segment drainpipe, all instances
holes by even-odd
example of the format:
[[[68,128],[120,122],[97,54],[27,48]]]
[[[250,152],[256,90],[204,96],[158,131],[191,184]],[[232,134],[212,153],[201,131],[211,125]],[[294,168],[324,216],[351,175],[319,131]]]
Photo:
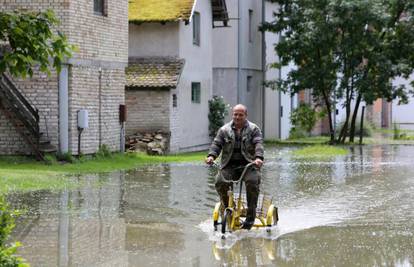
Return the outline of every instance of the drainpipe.
[[[103,68],[99,67],[98,72],[99,72],[98,77],[98,100],[98,135],[99,133],[98,149],[100,149],[102,145],[102,120],[101,116],[102,110],[102,69]]]
[[[240,96],[241,76],[241,51],[241,23],[242,25],[241,21],[242,17],[241,18],[242,13],[241,11],[242,9],[241,4],[240,4],[242,0],[238,0],[238,52],[237,59],[238,57],[237,64],[238,64],[237,71],[237,102],[236,104],[240,103],[241,98]]]
[[[279,110],[278,113],[279,113],[278,120],[278,133],[279,139],[282,139],[282,111],[282,102],[281,97],[282,99],[282,94],[280,90],[278,90],[278,102],[277,106]],[[279,71],[279,78],[281,81],[282,77],[282,69],[280,66],[278,73]]]
[[[69,110],[68,105],[69,107],[68,86],[68,65],[63,65],[59,74],[59,81],[58,85],[59,97],[59,149],[60,153],[66,153],[70,150],[68,148],[69,130]]]
[[[266,41],[265,35],[265,31],[263,29],[262,32],[262,84],[261,89],[262,87],[262,92],[261,97],[262,95],[262,128],[263,138],[265,138],[265,130],[266,124],[265,120],[266,100],[266,89],[264,83],[266,79],[266,45],[265,41]],[[266,11],[265,6],[265,0],[262,0],[262,26],[266,19],[265,12]]]

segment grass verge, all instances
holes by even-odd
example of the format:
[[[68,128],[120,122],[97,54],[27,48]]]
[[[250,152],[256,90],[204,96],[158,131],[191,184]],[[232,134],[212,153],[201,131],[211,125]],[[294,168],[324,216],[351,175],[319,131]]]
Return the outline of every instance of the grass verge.
[[[75,187],[79,185],[70,176],[75,174],[98,173],[103,173],[121,170],[133,169],[145,164],[157,164],[164,163],[202,161],[206,154],[205,152],[196,152],[192,153],[186,153],[174,155],[162,156],[151,156],[139,153],[113,154],[108,157],[99,157],[88,159],[77,160],[73,163],[63,163],[56,161],[52,161],[48,164],[43,162],[39,162],[27,157],[13,156],[4,156],[0,157],[0,193],[12,191],[26,191],[42,189],[49,189],[56,190]]]
[[[277,139],[273,140],[265,140],[265,144],[269,144],[270,145],[274,144],[283,145],[308,145],[327,144],[330,140],[331,139],[327,136],[314,136],[310,137],[300,138],[295,139],[291,139],[281,140]]]
[[[308,146],[301,149],[295,150],[291,152],[293,156],[304,158],[329,158],[331,157],[347,155],[350,151],[342,147],[333,146],[325,145],[315,145],[313,146]]]

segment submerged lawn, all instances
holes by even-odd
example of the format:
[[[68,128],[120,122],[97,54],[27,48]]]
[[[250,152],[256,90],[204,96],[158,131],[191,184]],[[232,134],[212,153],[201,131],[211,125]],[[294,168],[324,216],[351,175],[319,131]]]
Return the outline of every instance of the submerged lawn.
[[[78,184],[70,176],[77,174],[113,172],[111,171],[133,169],[144,164],[157,164],[162,163],[202,161],[207,153],[204,152],[198,152],[194,153],[188,153],[164,156],[151,156],[144,154],[133,153],[121,154],[115,154],[110,157],[100,158],[94,158],[73,163],[66,163],[54,162],[51,164],[47,164],[25,157],[0,157],[0,194],[11,191],[25,191],[43,189],[53,189],[57,190],[65,188],[76,187]]]
[[[350,152],[347,149],[340,147],[325,145],[315,145],[313,146],[308,146],[301,149],[292,151],[291,153],[295,156],[309,159],[312,158],[327,158],[337,156],[347,155]]]
[[[330,137],[326,136],[311,136],[313,137],[308,137],[291,139],[281,140],[277,139],[273,140],[267,140],[266,139],[265,144],[271,144],[290,145],[309,145],[326,144],[330,141]]]

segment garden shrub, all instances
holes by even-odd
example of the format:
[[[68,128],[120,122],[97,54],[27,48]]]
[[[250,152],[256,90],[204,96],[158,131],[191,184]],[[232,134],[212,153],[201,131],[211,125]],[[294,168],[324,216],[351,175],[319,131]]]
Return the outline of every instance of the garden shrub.
[[[224,125],[224,121],[225,117],[228,113],[228,111],[229,105],[224,102],[224,98],[221,96],[213,96],[213,97],[209,102],[209,112],[208,116],[209,122],[209,136],[213,138],[214,138],[217,132],[220,128],[220,127]]]
[[[109,148],[106,144],[102,144],[99,148],[100,149],[96,152],[95,157],[97,158],[101,158],[101,159],[105,158],[109,158],[112,157],[112,153]]]
[[[371,137],[373,134],[373,128],[371,124],[369,123],[365,123],[364,121],[363,130],[363,136],[366,137]],[[360,136],[360,121],[358,120],[356,120],[355,125],[355,137]],[[345,122],[346,121],[343,121],[338,124],[338,132],[341,130]],[[349,121],[348,126],[347,136],[351,135],[350,134],[350,128],[351,124]]]
[[[14,222],[14,218],[18,213],[15,211],[10,211],[9,207],[2,196],[0,196],[0,267],[27,267],[29,266],[22,258],[15,256],[16,250],[20,245],[19,241],[12,244],[7,244],[8,239],[11,232],[15,226]]]

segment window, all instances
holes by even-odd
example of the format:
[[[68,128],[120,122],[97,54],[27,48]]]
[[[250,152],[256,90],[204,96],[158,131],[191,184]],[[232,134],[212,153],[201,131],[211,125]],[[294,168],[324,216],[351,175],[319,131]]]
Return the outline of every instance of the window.
[[[200,13],[196,12],[194,12],[193,17],[193,44],[200,46]]]
[[[253,10],[249,9],[249,25],[248,30],[249,30],[248,34],[249,42],[253,42]]]
[[[252,83],[252,76],[247,76],[246,87],[247,92],[251,92],[253,84]]]
[[[105,0],[94,0],[94,13],[97,14],[101,15],[105,15]]]
[[[192,103],[201,103],[201,84],[198,82],[193,82],[192,84],[191,99]]]
[[[178,95],[174,94],[172,96],[172,101],[173,107],[177,107],[177,96]]]

